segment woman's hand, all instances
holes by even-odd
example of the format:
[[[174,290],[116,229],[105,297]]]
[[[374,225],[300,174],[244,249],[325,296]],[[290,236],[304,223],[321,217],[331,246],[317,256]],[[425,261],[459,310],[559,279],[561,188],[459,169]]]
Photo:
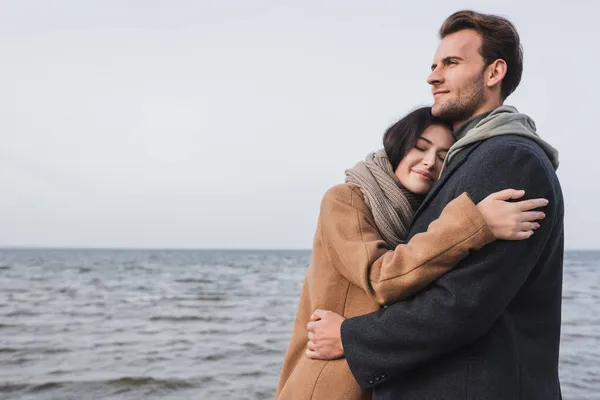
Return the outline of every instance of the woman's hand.
[[[544,212],[534,211],[530,211],[537,208],[546,206],[549,200],[543,199],[534,199],[517,202],[509,202],[506,200],[522,198],[526,194],[524,190],[507,189],[499,192],[492,193],[477,205],[487,224],[494,234],[496,239],[507,240],[521,240],[529,238],[540,225],[536,221],[542,220],[545,216]]]

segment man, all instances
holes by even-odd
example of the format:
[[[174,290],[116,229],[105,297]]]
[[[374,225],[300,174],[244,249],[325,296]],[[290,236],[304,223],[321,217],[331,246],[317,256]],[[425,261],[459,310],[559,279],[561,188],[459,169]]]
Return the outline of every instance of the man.
[[[385,307],[379,311],[347,320],[332,312],[317,309],[309,326],[307,355],[312,358],[330,359],[345,356],[356,379],[363,388],[373,388],[373,399],[494,399],[552,400],[561,398],[558,368],[562,286],[563,244],[563,198],[555,172],[558,162],[552,149],[535,134],[535,125],[528,117],[503,103],[519,84],[522,72],[522,53],[519,37],[513,25],[504,18],[462,10],[450,16],[440,29],[440,41],[428,80],[434,96],[433,114],[453,122],[459,151],[450,152],[443,174],[414,217],[408,238],[427,230],[428,225],[437,218],[446,204],[466,190],[476,204],[494,191],[509,187],[525,190],[527,198],[547,198],[550,204],[543,210],[547,216],[534,235],[526,241],[498,241],[470,255],[453,270],[413,297]]]

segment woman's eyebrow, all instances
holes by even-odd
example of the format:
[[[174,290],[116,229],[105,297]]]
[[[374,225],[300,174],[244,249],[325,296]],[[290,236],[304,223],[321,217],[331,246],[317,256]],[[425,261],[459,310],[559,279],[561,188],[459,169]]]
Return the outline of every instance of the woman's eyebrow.
[[[433,142],[428,139],[427,139],[424,137],[420,136],[419,139],[423,140],[428,143],[432,145],[433,145]],[[450,151],[449,150],[449,148],[442,148],[444,149],[439,149],[439,151],[446,152]]]

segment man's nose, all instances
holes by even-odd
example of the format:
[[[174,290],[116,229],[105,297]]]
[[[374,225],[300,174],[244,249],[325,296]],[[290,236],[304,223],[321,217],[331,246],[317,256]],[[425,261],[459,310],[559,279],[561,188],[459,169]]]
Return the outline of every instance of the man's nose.
[[[427,83],[431,85],[437,85],[442,83],[443,81],[443,77],[439,69],[440,68],[434,68],[431,73],[427,79]]]

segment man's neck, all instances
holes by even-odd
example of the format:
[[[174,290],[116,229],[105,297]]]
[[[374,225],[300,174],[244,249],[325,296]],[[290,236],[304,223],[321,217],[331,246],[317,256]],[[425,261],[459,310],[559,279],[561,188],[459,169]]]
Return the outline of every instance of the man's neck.
[[[472,119],[481,114],[489,112],[501,106],[502,102],[487,102],[481,106],[469,117],[463,120],[459,121],[455,121],[453,124],[453,130],[455,130],[461,126],[468,121]]]
[[[484,111],[473,116],[469,119],[465,121],[460,125],[453,130],[453,135],[456,140],[460,140],[472,129],[479,124],[479,122],[486,118],[493,110],[493,109],[486,111]]]

